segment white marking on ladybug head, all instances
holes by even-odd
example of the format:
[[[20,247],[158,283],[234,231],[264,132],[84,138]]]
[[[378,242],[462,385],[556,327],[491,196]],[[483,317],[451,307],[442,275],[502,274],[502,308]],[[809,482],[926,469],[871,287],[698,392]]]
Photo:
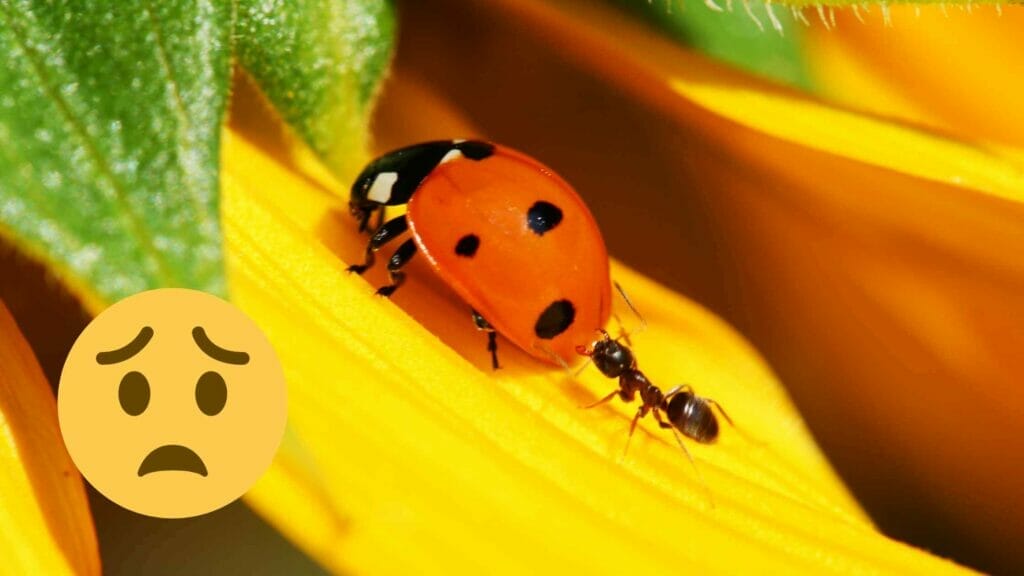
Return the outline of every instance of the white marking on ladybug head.
[[[374,180],[367,195],[368,199],[381,204],[385,204],[390,200],[393,187],[398,178],[397,172],[382,172],[377,175]]]
[[[452,149],[443,157],[439,163],[439,165],[447,163],[464,157],[460,150],[456,149]]]

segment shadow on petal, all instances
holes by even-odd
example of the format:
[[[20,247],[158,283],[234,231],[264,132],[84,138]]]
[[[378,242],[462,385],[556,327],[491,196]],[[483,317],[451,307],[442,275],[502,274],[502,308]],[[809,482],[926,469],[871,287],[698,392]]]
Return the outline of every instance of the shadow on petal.
[[[0,427],[5,432],[0,438],[0,491],[3,501],[0,511],[0,550],[4,571],[23,574],[100,574],[100,562],[95,533],[82,479],[66,451],[58,427],[56,401],[36,359],[4,304],[0,302]]]

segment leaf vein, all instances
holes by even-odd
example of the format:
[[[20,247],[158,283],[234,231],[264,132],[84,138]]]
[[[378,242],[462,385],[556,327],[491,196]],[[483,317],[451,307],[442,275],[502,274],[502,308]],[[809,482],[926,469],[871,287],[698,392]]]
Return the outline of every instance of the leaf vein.
[[[123,187],[111,168],[106,162],[85,126],[77,119],[70,105],[53,86],[44,64],[32,48],[19,24],[31,24],[27,20],[17,21],[17,15],[8,0],[2,0],[4,18],[12,33],[12,36],[25,55],[41,87],[54,104],[73,133],[77,135],[83,148],[96,167],[98,173],[106,179],[113,190],[115,199],[122,209],[121,213],[141,245],[142,251],[150,260],[155,269],[155,274],[162,285],[172,285],[174,277],[162,255],[156,248],[139,216],[135,213]]]
[[[166,78],[174,112],[178,119],[178,125],[176,131],[176,138],[178,153],[178,164],[185,176],[187,193],[201,226],[205,228],[209,227],[209,217],[198,192],[199,186],[195,172],[194,166],[186,157],[191,147],[189,136],[192,131],[192,126],[181,92],[180,85],[175,76],[168,54],[160,24],[157,20],[152,7],[152,0],[145,0],[144,7],[147,18],[155,36],[158,59],[162,70]]]

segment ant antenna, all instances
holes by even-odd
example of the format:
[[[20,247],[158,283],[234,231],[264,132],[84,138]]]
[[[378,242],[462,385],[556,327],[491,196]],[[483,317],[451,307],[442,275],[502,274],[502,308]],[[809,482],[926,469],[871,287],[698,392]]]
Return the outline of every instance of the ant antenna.
[[[612,316],[615,320],[619,327],[619,335],[617,339],[623,339],[628,346],[632,346],[633,344],[630,337],[630,334],[624,329],[622,320],[618,313],[612,311]]]
[[[619,283],[617,281],[613,283],[617,291],[637,319],[640,323],[640,326],[632,332],[633,335],[638,334],[646,330],[648,326],[646,319],[642,316],[628,295]],[[629,339],[630,333],[624,330],[623,333],[619,338],[624,338],[628,344],[630,344]]]
[[[592,357],[588,356],[587,360],[574,372],[570,374],[575,378],[579,376],[592,362]]]
[[[590,404],[586,405],[579,406],[579,408],[584,409],[590,409],[606,403],[610,401],[619,394],[619,390],[616,389],[604,397]]]
[[[700,470],[697,466],[694,459],[685,444],[675,426],[661,426],[670,428],[677,443],[688,459],[705,491],[712,508],[715,508],[714,500],[711,492]],[[688,384],[682,384],[674,387],[665,393],[664,400],[667,402],[676,395],[682,393],[694,394],[692,386]],[[717,407],[732,425],[731,420],[714,400],[704,399]],[[663,421],[656,410],[655,417],[661,425]]]

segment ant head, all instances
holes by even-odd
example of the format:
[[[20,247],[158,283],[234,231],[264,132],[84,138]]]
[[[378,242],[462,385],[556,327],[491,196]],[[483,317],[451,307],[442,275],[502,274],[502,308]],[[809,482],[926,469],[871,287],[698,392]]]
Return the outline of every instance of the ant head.
[[[592,343],[589,349],[585,347],[578,347],[577,351],[582,355],[590,356],[595,366],[607,377],[616,378],[629,369],[635,368],[636,363],[632,352],[628,347],[611,338],[606,331],[600,331],[601,338]]]

